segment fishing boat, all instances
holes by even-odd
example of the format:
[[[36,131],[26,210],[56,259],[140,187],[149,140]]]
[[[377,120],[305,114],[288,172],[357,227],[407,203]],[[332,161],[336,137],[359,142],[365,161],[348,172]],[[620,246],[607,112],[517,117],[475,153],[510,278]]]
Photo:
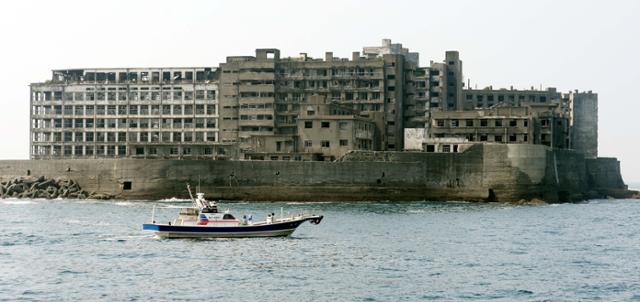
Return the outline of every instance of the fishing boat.
[[[308,221],[312,224],[319,224],[324,216],[303,213],[285,216],[282,208],[279,217],[274,213],[269,213],[264,221],[254,221],[251,215],[244,215],[240,219],[227,211],[219,211],[217,202],[212,200],[206,200],[203,193],[197,191],[195,199],[191,192],[191,188],[187,184],[187,187],[193,206],[181,208],[176,219],[165,224],[155,222],[155,205],[152,211],[151,223],[143,224],[143,230],[154,231],[156,236],[162,238],[228,238],[251,237],[282,237],[291,235],[303,222]]]

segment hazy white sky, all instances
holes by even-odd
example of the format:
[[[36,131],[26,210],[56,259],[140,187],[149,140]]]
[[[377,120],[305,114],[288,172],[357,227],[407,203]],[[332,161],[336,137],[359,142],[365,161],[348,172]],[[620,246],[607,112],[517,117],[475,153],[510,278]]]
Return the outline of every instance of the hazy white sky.
[[[0,1],[0,89],[0,159],[28,159],[29,133],[28,83],[43,81],[51,77],[50,69],[87,67],[216,66],[231,55],[253,55],[255,48],[277,47],[285,57],[303,52],[315,57],[323,57],[325,51],[333,51],[335,56],[346,57],[365,46],[377,46],[382,38],[390,38],[420,53],[421,65],[428,65],[429,60],[442,61],[445,50],[460,50],[466,79],[470,78],[473,86],[515,87],[550,86],[562,90],[593,90],[599,94],[599,155],[619,157],[626,182],[640,182],[640,100],[636,91],[640,82],[640,1],[444,1],[157,1]]]

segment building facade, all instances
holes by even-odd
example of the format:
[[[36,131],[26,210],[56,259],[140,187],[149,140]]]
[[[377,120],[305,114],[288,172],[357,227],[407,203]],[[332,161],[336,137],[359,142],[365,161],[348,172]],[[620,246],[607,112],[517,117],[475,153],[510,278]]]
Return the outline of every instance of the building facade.
[[[310,160],[334,159],[351,150],[402,151],[406,149],[438,152],[459,150],[454,145],[481,143],[516,143],[541,144],[556,148],[568,148],[580,151],[589,157],[597,157],[597,94],[580,92],[560,93],[554,88],[521,90],[465,87],[462,64],[458,51],[446,51],[442,62],[431,61],[428,67],[419,67],[419,54],[385,38],[380,46],[364,47],[361,52],[352,52],[350,58],[340,58],[327,51],[324,58],[312,58],[305,53],[292,57],[282,57],[279,50],[274,48],[256,49],[254,56],[229,56],[219,67],[171,68],[118,68],[54,70],[51,80],[30,85],[31,158],[91,158],[95,157],[251,159]],[[325,113],[311,116],[309,108],[331,108],[346,114]]]
[[[125,68],[54,70],[51,81],[30,84],[31,144],[31,158],[151,157],[212,157],[225,153],[225,148],[219,141],[218,90],[216,68]]]
[[[424,151],[429,152],[458,152],[462,151],[461,145],[480,143],[538,144],[560,149],[568,149],[570,145],[569,126],[569,119],[559,109],[558,104],[532,104],[523,106],[502,105],[489,109],[466,111],[455,111],[451,112],[443,111],[432,113],[432,122],[430,126],[429,137],[426,141]]]
[[[380,135],[380,145],[376,150],[394,150],[399,151],[403,149],[404,121],[413,118],[404,115],[404,111],[411,102],[406,101],[415,68],[414,64],[407,60],[403,54],[379,53],[361,56],[359,52],[353,52],[351,59],[334,57],[332,52],[327,52],[324,59],[314,59],[303,53],[296,57],[281,58],[278,49],[256,49],[256,56],[230,57],[220,67],[221,142],[238,143],[238,153],[261,152],[251,145],[252,137],[276,137],[275,144],[287,145],[297,150],[297,118],[312,96],[316,95],[335,103],[346,105],[364,114],[376,114],[383,119],[377,124]],[[424,122],[424,96],[420,109],[420,121]]]

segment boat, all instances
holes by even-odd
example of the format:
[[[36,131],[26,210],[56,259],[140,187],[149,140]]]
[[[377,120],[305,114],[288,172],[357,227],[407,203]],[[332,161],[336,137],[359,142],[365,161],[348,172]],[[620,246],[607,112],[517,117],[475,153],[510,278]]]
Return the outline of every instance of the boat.
[[[264,221],[254,221],[251,215],[245,215],[241,218],[237,218],[227,210],[219,212],[218,203],[212,200],[206,200],[203,193],[197,191],[195,199],[191,192],[191,188],[187,184],[187,187],[193,206],[181,208],[176,219],[165,224],[155,222],[155,205],[152,211],[151,223],[143,224],[143,230],[154,231],[156,236],[162,238],[230,238],[253,237],[285,237],[290,235],[303,223],[308,221],[312,224],[319,224],[324,216],[302,213],[285,216],[282,208],[279,217],[274,213],[269,213]]]

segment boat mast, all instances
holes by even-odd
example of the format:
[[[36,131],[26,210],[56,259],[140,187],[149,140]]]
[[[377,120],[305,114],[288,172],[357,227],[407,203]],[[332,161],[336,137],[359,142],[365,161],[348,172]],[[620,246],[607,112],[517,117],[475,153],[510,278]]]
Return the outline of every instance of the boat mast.
[[[194,206],[195,207],[199,207],[199,206],[193,196],[191,190],[190,186],[187,182],[187,189],[192,202]]]

